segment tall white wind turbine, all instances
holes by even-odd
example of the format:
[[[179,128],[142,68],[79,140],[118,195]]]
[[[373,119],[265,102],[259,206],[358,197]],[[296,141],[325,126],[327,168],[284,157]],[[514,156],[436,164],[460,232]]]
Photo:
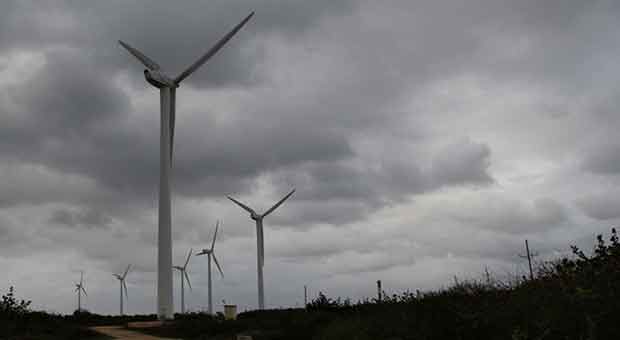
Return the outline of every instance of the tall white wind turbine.
[[[211,265],[211,261],[212,257],[222,277],[224,276],[223,272],[219,264],[214,252],[214,247],[216,239],[219,226],[219,221],[217,221],[215,231],[210,249],[204,249],[200,252],[196,254],[196,256],[207,255],[208,263],[208,310],[209,314],[213,314],[212,293]]]
[[[75,291],[77,292],[78,300],[78,307],[77,311],[80,312],[82,311],[81,306],[81,293],[83,292],[86,297],[87,295],[86,290],[85,290],[83,282],[83,271],[80,271],[80,282],[75,284],[76,288]]]
[[[183,266],[175,266],[172,268],[179,270],[180,274],[181,282],[181,313],[185,313],[184,291],[184,281],[186,278],[190,290],[192,289],[188,274],[187,273],[187,266],[189,262],[192,253],[192,249],[190,249],[186,260]]]
[[[132,264],[128,265],[125,271],[122,275],[120,274],[112,274],[119,280],[120,284],[120,314],[122,317],[123,313],[123,289],[125,293],[125,296],[128,300],[128,296],[126,283],[125,279],[130,269],[131,265]]]
[[[252,208],[229,196],[227,197],[242,208],[250,213],[250,217],[256,222],[257,242],[257,266],[258,288],[258,302],[260,310],[264,309],[264,294],[263,277],[264,255],[263,221],[263,219],[277,208],[295,192],[295,189],[294,189],[264,213],[262,215],[255,212]]]
[[[159,319],[171,319],[174,313],[173,298],[172,273],[171,213],[170,184],[171,161],[173,154],[174,129],[175,123],[176,89],[184,79],[194,72],[221,49],[250,19],[254,15],[253,11],[214,45],[200,58],[175,78],[169,77],[158,64],[141,52],[119,39],[119,43],[141,62],[146,67],[144,74],[147,82],[160,90],[161,123],[160,128],[160,170],[159,203],[158,248],[157,311]]]

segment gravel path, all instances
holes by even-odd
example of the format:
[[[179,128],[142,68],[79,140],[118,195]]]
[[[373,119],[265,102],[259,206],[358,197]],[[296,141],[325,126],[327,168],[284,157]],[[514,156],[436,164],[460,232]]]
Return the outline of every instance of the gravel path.
[[[173,340],[173,338],[164,338],[148,335],[134,331],[126,329],[121,326],[100,326],[96,327],[90,328],[102,334],[110,336],[116,339],[125,340]]]

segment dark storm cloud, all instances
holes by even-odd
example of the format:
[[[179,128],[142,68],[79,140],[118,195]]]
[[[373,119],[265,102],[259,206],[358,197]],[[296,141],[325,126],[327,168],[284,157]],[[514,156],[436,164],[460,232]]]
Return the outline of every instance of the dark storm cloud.
[[[344,215],[359,218],[385,205],[418,194],[449,186],[492,184],[489,146],[464,139],[439,151],[428,164],[412,160],[417,156],[401,151],[403,160],[379,164],[370,163],[351,148],[351,134],[402,125],[404,112],[389,109],[390,103],[412,90],[411,83],[422,84],[456,73],[468,66],[481,70],[511,69],[506,57],[491,65],[478,54],[487,51],[487,39],[499,33],[516,34],[529,31],[531,25],[545,31],[569,26],[591,9],[576,3],[551,16],[552,22],[541,19],[532,2],[521,5],[478,2],[462,7],[464,15],[446,14],[455,19],[445,28],[428,19],[455,5],[446,3],[426,4],[418,10],[398,1],[399,13],[417,20],[394,22],[390,6],[367,5],[376,16],[351,17],[358,6],[352,2],[289,2],[263,1],[252,4],[258,15],[224,49],[220,55],[188,80],[197,87],[256,83],[255,68],[263,64],[261,46],[267,46],[265,36],[293,43],[306,37],[308,52],[290,57],[319,57],[318,51],[336,46],[336,56],[310,72],[334,74],[329,83],[290,99],[272,94],[256,107],[242,105],[244,112],[231,114],[234,124],[227,125],[207,118],[200,124],[179,120],[174,172],[174,189],[183,196],[198,197],[250,192],[258,175],[281,170],[295,172],[283,181],[287,187],[298,186],[300,199],[306,202],[319,201],[302,216],[316,216],[316,221],[346,221],[330,204],[350,207]],[[19,37],[22,22],[14,18],[3,23],[14,35],[3,35],[2,44],[28,50],[42,45],[47,62],[39,72],[11,91],[25,117],[13,122],[3,132],[5,156],[41,164],[60,171],[82,175],[130,200],[152,200],[156,193],[158,156],[155,118],[149,121],[127,115],[135,110],[125,93],[114,85],[111,77],[121,72],[145,88],[138,63],[115,43],[118,38],[129,41],[175,72],[181,70],[207,47],[249,11],[245,2],[187,3],[177,7],[167,2],[135,3],[73,3],[55,2],[40,8],[27,4],[10,3],[7,8],[11,18],[49,14],[49,20],[38,23],[31,19],[23,21],[31,26]],[[513,13],[506,25],[510,30],[498,32],[493,13]],[[317,35],[313,30],[330,17],[341,17],[327,26],[330,36]],[[546,63],[550,54],[538,51],[529,61],[533,64],[540,60]],[[47,30],[46,43],[30,31]],[[461,25],[473,25],[473,31],[454,30]],[[339,44],[322,43],[333,36]],[[431,34],[416,27],[434,27]],[[301,69],[296,81],[306,80]],[[394,39],[380,39],[387,33]],[[342,203],[347,200],[362,202]]]
[[[63,209],[54,210],[49,218],[49,222],[54,224],[61,225],[73,228],[79,227],[82,228],[106,228],[112,222],[111,218],[103,213],[103,212],[88,208],[76,211]]]
[[[272,98],[242,115],[253,118],[235,119],[235,125],[223,125],[207,118],[205,125],[179,123],[174,170],[174,188],[181,195],[196,197],[248,192],[257,176],[274,170],[290,168],[299,173],[288,186],[299,186],[300,197],[307,201],[361,200],[363,204],[349,203],[351,210],[344,214],[350,218],[362,216],[388,203],[401,200],[410,194],[424,192],[447,185],[459,185],[467,183],[485,184],[493,182],[487,172],[489,151],[484,146],[468,143],[444,151],[432,163],[432,171],[420,170],[430,166],[402,161],[364,168],[345,162],[359,156],[351,149],[350,132],[380,125],[394,125],[402,121],[398,114],[385,110],[384,105],[400,95],[402,85],[412,78],[421,79],[430,75],[426,67],[436,70],[445,63],[430,64],[435,52],[444,50],[447,45],[433,44],[428,53],[414,54],[415,65],[405,57],[410,51],[406,46],[384,56],[383,67],[376,67],[377,53],[366,54],[368,46],[360,40],[347,42],[340,58],[354,57],[355,63],[330,65],[325,71],[344,74],[334,85],[337,91],[327,86],[306,94],[294,102],[275,103]],[[154,124],[127,116],[132,109],[126,94],[116,87],[108,75],[127,71],[130,79],[142,82],[140,66],[113,42],[120,37],[136,45],[164,65],[180,70],[196,57],[198,41],[214,41],[243,15],[246,4],[219,4],[209,8],[219,15],[206,14],[201,3],[187,3],[180,9],[161,1],[145,7],[138,3],[119,3],[113,6],[108,3],[75,4],[63,11],[63,2],[47,9],[66,21],[53,27],[57,30],[85,30],[79,35],[69,34],[62,44],[64,48],[45,52],[47,62],[39,72],[13,91],[16,103],[26,115],[4,136],[8,139],[6,155],[15,156],[14,149],[28,150],[18,153],[21,159],[94,179],[96,183],[134,200],[154,197],[158,174],[154,170],[158,163],[156,131],[148,132],[135,126]],[[254,38],[274,34],[288,39],[301,36],[326,16],[344,16],[355,8],[351,2],[330,2],[328,7],[317,3],[283,3],[266,1],[257,5],[260,14],[222,52],[220,56],[191,78],[196,86],[206,86],[204,79],[211,79],[213,85],[244,83],[244,74],[252,74],[249,69],[236,69],[261,64],[255,51],[244,62],[241,46],[251,46]],[[317,221],[335,220],[336,211],[325,206],[323,212],[316,206]],[[13,17],[36,8],[16,4]],[[389,40],[376,40],[381,50],[388,51]],[[402,73],[394,73],[393,68],[403,64],[408,65]],[[211,70],[221,70],[228,78],[219,77]],[[395,34],[405,35],[408,30],[396,28]],[[48,46],[57,46],[56,39],[49,39]],[[22,41],[35,38],[28,35]]]
[[[526,202],[499,196],[489,196],[487,197],[482,197],[475,201],[462,202],[448,209],[447,213],[457,220],[468,225],[474,225],[481,228],[513,234],[534,233],[547,231],[556,228],[561,227],[563,223],[567,221],[567,212],[563,205],[550,198],[541,198]]]
[[[1,50],[22,49],[35,49],[52,46],[63,46],[78,47],[96,61],[101,71],[107,73],[121,69],[133,71],[137,76],[141,75],[141,65],[118,46],[117,40],[122,39],[139,49],[156,61],[173,76],[185,69],[245,16],[255,9],[260,14],[217,55],[210,61],[205,69],[184,81],[200,87],[253,83],[260,71],[254,68],[262,53],[259,48],[246,52],[240,48],[258,34],[277,34],[292,38],[302,34],[325,16],[346,14],[354,8],[354,2],[349,0],[329,1],[291,1],[261,0],[250,3],[243,1],[185,1],[182,6],[165,1],[134,2],[118,1],[96,2],[51,1],[42,4],[19,1],[7,1],[0,16],[0,46]]]
[[[55,137],[61,137],[74,136],[87,137],[96,125],[105,124],[107,120],[115,119],[120,122],[121,116],[127,114],[130,108],[128,96],[113,83],[111,78],[100,72],[93,61],[85,57],[76,50],[46,53],[45,64],[41,70],[25,81],[19,89],[13,89],[11,93],[14,101],[21,109],[20,115],[28,116],[32,129],[38,131],[40,136]]]
[[[488,146],[484,144],[475,143],[468,140],[462,140],[447,146],[438,153],[432,162],[432,175],[436,185],[472,183],[473,184],[489,184],[494,181],[488,172],[490,164],[490,150]]]
[[[584,169],[599,174],[606,175],[611,175],[620,173],[620,145],[606,143],[598,145],[595,149],[589,151],[585,156],[582,164]]]
[[[620,218],[620,209],[618,209],[620,202],[620,200],[617,192],[611,192],[608,193],[588,196],[577,200],[578,207],[588,216],[594,219],[601,220],[611,220]]]
[[[208,8],[201,2],[185,3],[182,9],[162,1],[149,3],[148,7],[138,3],[80,3],[52,2],[43,6],[14,2],[6,3],[4,29],[0,41],[4,51],[15,49],[31,50],[44,53],[45,63],[29,80],[5,90],[16,110],[7,120],[2,133],[3,157],[41,164],[61,171],[83,175],[124,195],[135,196],[153,195],[158,161],[156,130],[151,134],[135,127],[145,122],[127,120],[132,109],[127,95],[113,83],[112,75],[124,69],[144,87],[139,65],[116,44],[117,38],[123,38],[139,46],[164,65],[179,71],[191,62],[250,10],[244,2],[232,2],[209,4]],[[332,133],[308,128],[300,124],[255,127],[255,123],[247,120],[248,127],[220,127],[197,131],[198,135],[209,135],[210,139],[197,145],[204,150],[198,155],[188,148],[178,147],[175,168],[175,189],[184,195],[196,196],[246,191],[250,179],[269,168],[302,161],[338,159],[351,154],[347,140]],[[285,33],[286,38],[301,34],[326,15],[341,15],[353,9],[350,1],[320,3],[263,1],[253,4],[263,12],[260,22],[252,21],[253,33],[244,38],[242,32],[206,68],[189,79],[195,85],[204,86],[208,78],[212,85],[244,82],[253,77],[252,69],[257,63],[257,55],[243,55],[239,47],[256,35]],[[288,135],[296,135],[297,143],[287,142]],[[222,152],[221,144],[229,145],[228,152]],[[242,136],[237,131],[250,130]]]
[[[9,239],[9,234],[11,231],[9,224],[9,222],[3,219],[0,219],[0,244],[5,244]]]
[[[288,217],[276,217],[275,221],[284,225],[308,223],[306,221],[342,224],[362,219],[376,210],[388,204],[401,202],[412,194],[419,194],[448,186],[460,186],[464,185],[485,186],[494,182],[488,171],[490,151],[487,145],[465,140],[461,140],[438,151],[430,165],[420,166],[411,161],[417,159],[415,154],[400,153],[402,160],[377,164],[373,163],[363,167],[356,163],[348,164],[331,162],[315,163],[306,163],[285,173],[275,184],[283,191],[290,187],[295,187],[298,191],[295,198],[304,203],[292,208],[293,212]]]

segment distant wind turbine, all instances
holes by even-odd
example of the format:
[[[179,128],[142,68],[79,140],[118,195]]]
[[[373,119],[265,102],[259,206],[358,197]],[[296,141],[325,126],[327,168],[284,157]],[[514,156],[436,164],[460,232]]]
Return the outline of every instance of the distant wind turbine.
[[[215,231],[210,249],[204,249],[200,252],[196,254],[196,256],[207,255],[208,262],[208,308],[209,314],[213,314],[212,293],[211,265],[211,260],[212,256],[217,268],[223,278],[224,275],[215,255],[214,251],[214,247],[216,239],[219,226],[219,221],[217,221]]]
[[[175,121],[176,89],[184,79],[194,72],[220,50],[250,19],[254,15],[253,11],[195,62],[175,78],[169,77],[157,63],[135,48],[124,42],[119,40],[120,45],[126,49],[146,67],[144,74],[147,82],[160,90],[160,108],[161,112],[160,141],[160,170],[159,203],[158,250],[158,276],[157,301],[158,308],[157,312],[159,319],[172,319],[174,312],[173,300],[172,269],[171,212],[170,185],[171,162],[173,154],[173,148]]]
[[[82,311],[81,306],[81,293],[83,292],[86,297],[87,295],[86,290],[85,290],[83,282],[83,271],[80,271],[81,275],[80,276],[80,282],[75,284],[76,288],[75,291],[77,292],[78,298],[78,312],[80,312]]]
[[[179,270],[181,279],[181,313],[185,313],[184,291],[184,281],[186,278],[190,290],[192,289],[188,274],[187,273],[187,266],[189,262],[192,253],[192,249],[190,249],[185,263],[182,267],[180,266],[175,266],[172,268]]]
[[[252,208],[229,196],[227,197],[242,208],[250,213],[250,217],[256,222],[257,240],[257,259],[258,293],[258,302],[260,310],[264,309],[264,294],[263,277],[264,255],[263,221],[263,218],[270,214],[277,208],[295,192],[295,189],[294,189],[264,213],[262,215],[255,212]]]
[[[120,314],[122,317],[123,313],[123,289],[125,293],[125,296],[128,300],[128,296],[126,283],[125,279],[130,269],[131,265],[132,264],[128,265],[125,271],[122,275],[120,274],[112,274],[119,280],[120,284]]]

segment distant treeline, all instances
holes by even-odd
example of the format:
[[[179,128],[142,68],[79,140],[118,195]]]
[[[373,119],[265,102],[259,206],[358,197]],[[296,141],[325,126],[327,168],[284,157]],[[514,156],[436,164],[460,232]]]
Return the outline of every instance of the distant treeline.
[[[152,332],[160,335],[188,339],[227,339],[236,334],[250,334],[255,339],[359,339],[419,339],[448,340],[463,339],[531,340],[573,339],[577,340],[620,339],[620,245],[616,231],[612,229],[608,242],[599,234],[593,253],[588,255],[576,247],[572,247],[572,256],[540,264],[534,280],[522,279],[507,283],[487,278],[457,282],[449,288],[421,294],[409,292],[353,303],[347,299],[333,299],[321,294],[303,309],[290,309],[242,312],[236,321],[225,321],[221,315],[213,317],[204,313],[177,314],[175,322]],[[23,320],[28,323],[33,314],[43,321],[60,325],[117,323],[126,321],[118,317],[106,317],[80,313],[64,317],[28,311],[28,306],[14,302],[8,310],[4,301],[0,313],[0,322]],[[17,336],[24,328],[9,327],[8,338],[25,339]],[[134,316],[148,320],[155,316]],[[41,337],[41,339],[60,339],[63,337]],[[0,338],[5,335],[0,326]]]

